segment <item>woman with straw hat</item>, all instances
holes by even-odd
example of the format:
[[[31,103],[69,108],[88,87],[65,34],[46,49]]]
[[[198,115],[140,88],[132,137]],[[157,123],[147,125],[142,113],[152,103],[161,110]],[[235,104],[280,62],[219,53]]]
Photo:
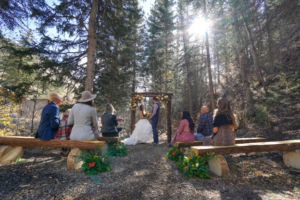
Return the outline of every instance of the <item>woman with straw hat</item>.
[[[80,141],[89,141],[96,140],[99,136],[99,131],[94,131],[96,130],[94,129],[98,127],[97,114],[96,110],[93,106],[93,101],[96,97],[97,96],[92,94],[88,91],[84,91],[83,93],[82,91],[82,98],[77,102],[81,102],[73,106],[68,119],[68,125],[73,125],[73,128],[70,137],[71,140]]]

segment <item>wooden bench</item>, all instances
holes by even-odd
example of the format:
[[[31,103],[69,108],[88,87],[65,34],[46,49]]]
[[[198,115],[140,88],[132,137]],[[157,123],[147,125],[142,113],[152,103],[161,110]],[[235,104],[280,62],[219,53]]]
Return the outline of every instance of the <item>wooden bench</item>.
[[[68,157],[67,164],[69,169],[77,169],[81,167],[82,161],[74,156],[80,155],[81,150],[95,149],[98,147],[102,149],[106,146],[105,141],[109,141],[120,142],[122,138],[118,137],[103,137],[100,139],[104,141],[81,141],[63,140],[55,140],[57,139],[49,140],[42,140],[31,137],[8,136],[6,137],[0,137],[0,145],[6,145],[1,147],[0,148],[0,163],[7,161],[13,161],[18,158],[23,157],[24,152],[22,147],[44,147],[67,148],[72,148],[71,152],[70,152]]]
[[[201,155],[207,153],[214,153],[218,156],[209,160],[209,166],[211,171],[216,174],[220,176],[227,176],[229,172],[228,164],[222,155],[226,155],[230,154],[239,153],[262,152],[271,151],[284,151],[283,158],[284,163],[288,166],[293,167],[300,170],[300,153],[298,149],[300,149],[300,140],[290,140],[288,141],[282,141],[264,142],[250,143],[240,144],[236,144],[232,146],[191,146],[190,149],[197,155]]]
[[[236,144],[246,143],[261,142],[265,142],[268,140],[265,138],[236,138],[235,141]],[[186,143],[184,142],[177,142],[177,146],[180,147],[186,147],[197,146],[201,146],[203,145],[203,141],[195,141],[193,142]]]

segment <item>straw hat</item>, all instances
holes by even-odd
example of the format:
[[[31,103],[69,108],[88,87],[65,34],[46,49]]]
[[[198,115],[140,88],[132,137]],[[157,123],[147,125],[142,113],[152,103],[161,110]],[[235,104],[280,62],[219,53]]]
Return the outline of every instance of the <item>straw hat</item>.
[[[87,102],[91,101],[95,99],[97,95],[95,93],[94,95],[92,94],[88,91],[84,91],[83,93],[82,91],[82,98],[77,102]]]

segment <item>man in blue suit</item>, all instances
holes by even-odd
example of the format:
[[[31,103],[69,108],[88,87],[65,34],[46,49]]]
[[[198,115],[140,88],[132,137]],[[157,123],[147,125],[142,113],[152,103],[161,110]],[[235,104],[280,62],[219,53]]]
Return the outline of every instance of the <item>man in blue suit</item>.
[[[155,97],[154,96],[152,101],[154,105],[154,106],[151,117],[150,116],[151,122],[153,132],[153,136],[154,142],[150,144],[153,145],[158,145],[159,143],[157,128],[157,126],[159,119],[160,106],[159,105],[157,102],[158,99]]]
[[[60,116],[59,107],[57,107],[61,104],[62,100],[60,96],[56,93],[51,93],[50,96],[50,103],[44,107],[42,113],[39,128],[36,134],[36,138],[40,138],[42,140],[48,140],[53,139],[57,132],[59,128],[60,122]]]

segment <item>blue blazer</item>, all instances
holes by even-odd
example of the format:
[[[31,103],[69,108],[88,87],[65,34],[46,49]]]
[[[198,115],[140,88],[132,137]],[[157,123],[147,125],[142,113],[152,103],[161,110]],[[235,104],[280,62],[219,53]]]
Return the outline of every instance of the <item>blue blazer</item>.
[[[59,128],[60,120],[60,115],[58,106],[53,102],[50,102],[49,104],[44,107],[42,112],[41,119],[40,123],[39,128],[36,134],[36,138],[40,138],[42,140],[47,140],[54,139],[54,137],[56,134]]]

